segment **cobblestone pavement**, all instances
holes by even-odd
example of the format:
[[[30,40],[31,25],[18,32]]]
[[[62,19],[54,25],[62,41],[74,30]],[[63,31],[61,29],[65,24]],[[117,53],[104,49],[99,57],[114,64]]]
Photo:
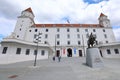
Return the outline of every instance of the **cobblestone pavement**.
[[[102,68],[92,68],[85,65],[85,58],[62,58],[60,63],[58,60],[54,61],[53,62],[51,58],[50,59],[44,60],[37,60],[37,65],[38,66],[34,67],[33,66],[34,61],[30,61],[15,63],[14,64],[0,65],[0,80],[120,80],[120,59],[103,59],[104,63],[104,67]]]

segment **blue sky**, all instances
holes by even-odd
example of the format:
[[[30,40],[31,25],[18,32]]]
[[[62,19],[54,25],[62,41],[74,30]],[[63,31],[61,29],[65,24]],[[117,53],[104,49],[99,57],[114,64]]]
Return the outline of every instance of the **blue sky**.
[[[89,4],[95,4],[99,3],[103,1],[110,1],[108,0],[82,0],[85,2]]]
[[[120,16],[119,18],[120,10],[120,0],[13,0],[15,1],[7,0],[0,0],[0,41],[1,41],[3,37],[9,36],[14,30],[17,19],[17,17],[22,13],[20,12],[26,9],[26,8],[31,7],[35,16],[35,19],[34,19],[36,23],[67,23],[67,19],[71,23],[91,24],[97,24],[98,22],[98,18],[101,12],[108,16],[109,20],[110,19],[116,39],[118,40],[116,41],[120,41]]]

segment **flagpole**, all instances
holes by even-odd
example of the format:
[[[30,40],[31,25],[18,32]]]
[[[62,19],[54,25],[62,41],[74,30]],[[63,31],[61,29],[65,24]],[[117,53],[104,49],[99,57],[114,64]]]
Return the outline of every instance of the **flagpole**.
[[[56,33],[55,36],[55,55],[53,56],[56,56]]]
[[[67,23],[71,24],[70,23],[70,22],[67,18]]]

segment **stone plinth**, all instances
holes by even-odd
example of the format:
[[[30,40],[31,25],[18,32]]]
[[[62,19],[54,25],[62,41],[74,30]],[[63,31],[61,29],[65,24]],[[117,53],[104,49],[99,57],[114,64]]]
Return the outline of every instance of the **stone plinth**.
[[[98,48],[88,48],[86,52],[86,64],[91,67],[95,68],[99,68],[103,67],[103,62]]]

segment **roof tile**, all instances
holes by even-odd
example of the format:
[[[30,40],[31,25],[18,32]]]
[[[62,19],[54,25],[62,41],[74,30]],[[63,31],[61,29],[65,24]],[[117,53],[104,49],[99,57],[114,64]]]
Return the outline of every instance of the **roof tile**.
[[[98,24],[35,24],[32,26],[39,27],[103,27]]]

